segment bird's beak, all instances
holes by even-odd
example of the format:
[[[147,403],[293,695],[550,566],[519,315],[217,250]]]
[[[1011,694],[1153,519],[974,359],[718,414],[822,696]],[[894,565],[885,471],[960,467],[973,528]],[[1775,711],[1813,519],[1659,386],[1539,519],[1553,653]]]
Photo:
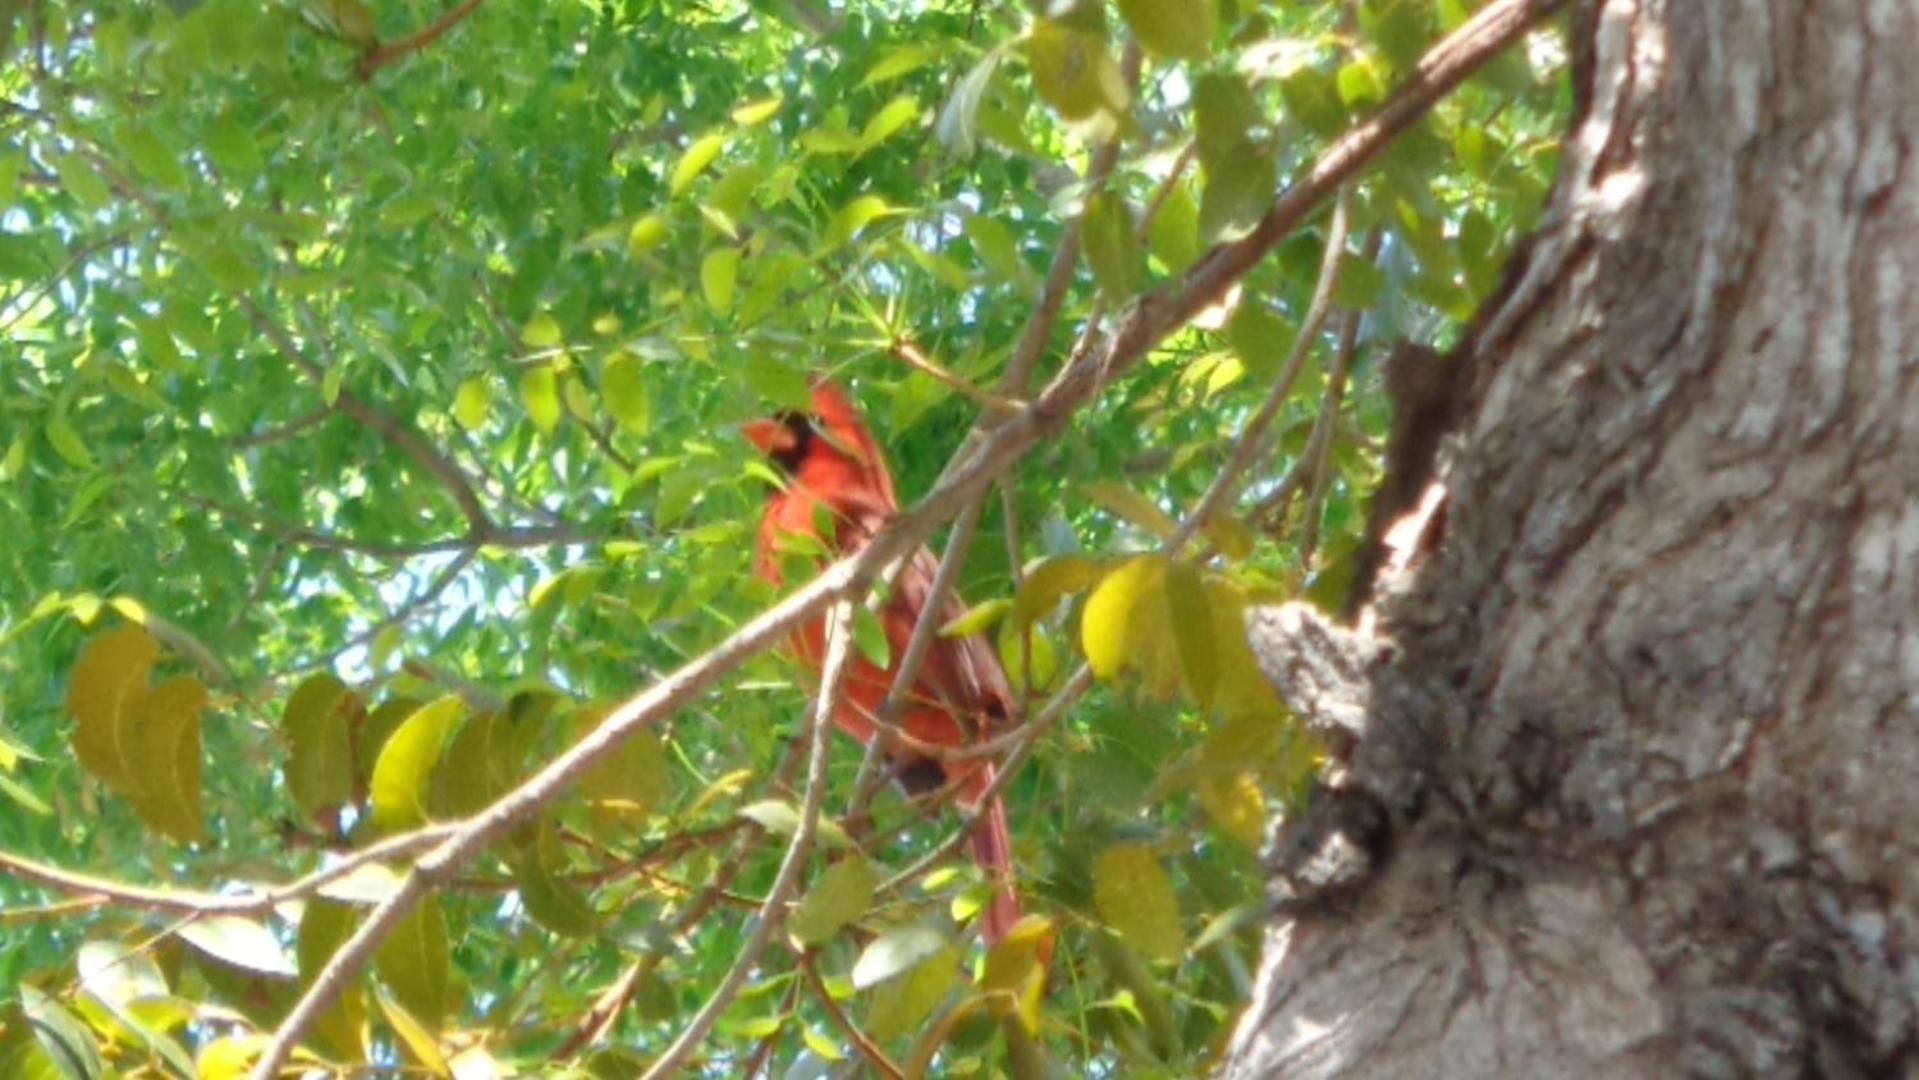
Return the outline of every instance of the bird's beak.
[[[776,420],[762,419],[742,424],[742,433],[760,452],[770,457],[792,449],[794,444],[793,434],[787,425]]]

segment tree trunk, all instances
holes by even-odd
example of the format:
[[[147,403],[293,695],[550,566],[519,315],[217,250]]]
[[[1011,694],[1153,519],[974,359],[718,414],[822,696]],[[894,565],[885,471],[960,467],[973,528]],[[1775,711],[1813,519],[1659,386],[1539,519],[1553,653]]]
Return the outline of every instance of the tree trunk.
[[[1909,0],[1592,0],[1573,11],[1580,104],[1547,225],[1450,366],[1469,396],[1438,473],[1445,496],[1412,563],[1376,588],[1377,633],[1331,627],[1297,606],[1258,613],[1253,630],[1265,667],[1301,714],[1335,738],[1340,761],[1307,816],[1282,828],[1272,854],[1282,904],[1254,995],[1223,1069],[1226,1076],[1916,1075],[1919,1067],[1919,467],[1919,5]]]

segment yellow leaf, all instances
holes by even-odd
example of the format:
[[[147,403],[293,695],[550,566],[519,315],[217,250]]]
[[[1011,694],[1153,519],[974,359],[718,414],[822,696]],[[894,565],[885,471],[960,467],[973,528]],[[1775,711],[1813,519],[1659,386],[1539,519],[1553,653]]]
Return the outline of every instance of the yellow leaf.
[[[466,713],[464,703],[457,694],[450,694],[419,708],[404,720],[382,747],[371,776],[371,824],[378,835],[386,835],[423,824],[429,819],[428,802],[432,775],[454,727]]]
[[[1215,0],[1118,0],[1121,12],[1144,48],[1156,57],[1201,60],[1210,54],[1218,22]]]
[[[642,373],[643,362],[631,352],[623,349],[610,356],[602,369],[600,391],[608,409],[623,426],[636,434],[643,434],[650,428],[651,414],[650,397]]]
[[[376,999],[391,1028],[410,1059],[433,1076],[451,1078],[453,1074],[433,1031],[398,1002],[384,994],[378,994]]]
[[[541,433],[550,435],[558,425],[562,414],[558,385],[558,376],[553,366],[542,364],[529,369],[522,375],[519,385],[520,396],[530,418]]]
[[[81,653],[70,673],[67,712],[77,721],[72,740],[76,758],[93,776],[117,790],[135,790],[145,769],[134,745],[135,718],[130,707],[146,696],[151,669],[158,655],[158,646],[143,627],[127,623],[94,637]]]
[[[1249,771],[1242,770],[1223,777],[1202,776],[1198,784],[1199,801],[1217,830],[1255,851],[1260,849],[1267,815],[1264,796],[1253,774]]]
[[[1101,918],[1132,950],[1149,959],[1179,960],[1185,949],[1176,893],[1149,844],[1128,842],[1115,845],[1101,853],[1094,868],[1094,901]]]
[[[700,270],[702,292],[708,306],[717,314],[723,315],[729,312],[733,304],[738,273],[742,258],[741,250],[731,247],[722,247],[709,252],[703,259]]]
[[[663,219],[657,214],[647,214],[636,220],[631,227],[628,235],[627,250],[630,258],[637,260],[643,257],[665,241],[667,234],[667,228]]]
[[[329,673],[319,673],[302,682],[289,698],[282,716],[282,729],[290,749],[285,774],[286,784],[297,806],[310,818],[322,819],[352,798],[354,774],[351,741],[351,721],[359,709],[359,701],[342,682]]]
[[[742,127],[752,127],[764,122],[777,114],[783,102],[783,97],[777,93],[772,96],[739,106],[732,111],[731,116],[734,122]]]
[[[1081,645],[1096,677],[1109,680],[1137,659],[1148,635],[1164,620],[1163,590],[1168,562],[1163,556],[1150,554],[1135,557],[1107,575],[1087,600],[1081,619]]]
[[[1016,1014],[1029,1033],[1038,1034],[1040,1010],[1047,973],[1041,958],[1050,952],[1056,933],[1053,923],[1043,915],[1029,914],[1020,919],[1001,941],[988,950],[984,969],[978,984],[994,1001],[1001,1011]]]
[[[563,333],[557,321],[551,313],[543,311],[536,314],[523,326],[521,336],[522,343],[531,349],[548,349],[558,347],[563,341]]]
[[[456,392],[453,412],[457,420],[467,429],[476,430],[483,426],[488,412],[489,398],[486,382],[478,377],[462,381]]]
[[[186,844],[200,840],[203,820],[200,713],[207,701],[207,691],[198,679],[183,674],[164,681],[141,701],[135,745],[143,775],[139,789],[121,792],[142,820],[163,834]]]
[[[716,160],[724,146],[725,136],[717,132],[705,135],[697,139],[688,147],[674,167],[669,180],[669,193],[676,197]]]

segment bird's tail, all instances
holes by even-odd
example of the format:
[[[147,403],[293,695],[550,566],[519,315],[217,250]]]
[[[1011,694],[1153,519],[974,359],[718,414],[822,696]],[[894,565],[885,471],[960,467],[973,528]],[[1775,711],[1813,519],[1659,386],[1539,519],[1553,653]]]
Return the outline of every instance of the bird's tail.
[[[1022,916],[1014,881],[1011,838],[1004,803],[997,794],[984,807],[971,835],[972,858],[994,885],[995,891],[982,920],[984,937],[989,947],[1001,941]],[[995,770],[988,766],[969,776],[962,786],[960,802],[970,809],[979,807],[979,797],[992,782]]]

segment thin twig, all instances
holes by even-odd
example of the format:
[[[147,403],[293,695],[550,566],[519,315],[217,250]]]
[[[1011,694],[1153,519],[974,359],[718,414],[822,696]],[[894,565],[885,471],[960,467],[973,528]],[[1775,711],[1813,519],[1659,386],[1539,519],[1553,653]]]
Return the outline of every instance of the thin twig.
[[[1332,217],[1315,287],[1308,309],[1281,374],[1255,414],[1243,426],[1228,461],[1170,543],[1175,552],[1216,513],[1232,504],[1239,480],[1257,454],[1258,445],[1290,395],[1292,387],[1316,343],[1330,310],[1341,260],[1345,252],[1350,200],[1349,190],[1341,188]]]
[[[839,703],[844,676],[851,651],[851,632],[855,600],[850,597],[840,600],[828,615],[825,654],[817,703],[810,716],[807,735],[809,760],[805,793],[798,824],[774,882],[747,937],[735,957],[733,964],[707,1001],[675,1039],[651,1065],[641,1080],[660,1080],[676,1072],[694,1052],[743,987],[774,933],[784,924],[787,902],[799,885],[801,872],[818,826],[827,783],[828,739],[826,730]]]
[[[1299,565],[1310,567],[1319,538],[1321,510],[1329,483],[1332,441],[1331,436],[1341,403],[1350,365],[1357,351],[1357,339],[1361,318],[1360,312],[1352,312],[1345,317],[1333,366],[1304,460],[1311,462],[1311,477],[1298,547]]]
[[[889,354],[914,369],[932,378],[986,409],[1004,415],[1018,411],[1022,404],[979,387],[951,372],[928,357],[913,341],[898,338],[888,347]]]
[[[796,950],[802,975],[814,993],[822,1008],[859,1051],[871,1066],[891,1080],[905,1080],[905,1075],[877,1043],[852,1021],[833,998],[819,972],[814,956],[810,951]]]

